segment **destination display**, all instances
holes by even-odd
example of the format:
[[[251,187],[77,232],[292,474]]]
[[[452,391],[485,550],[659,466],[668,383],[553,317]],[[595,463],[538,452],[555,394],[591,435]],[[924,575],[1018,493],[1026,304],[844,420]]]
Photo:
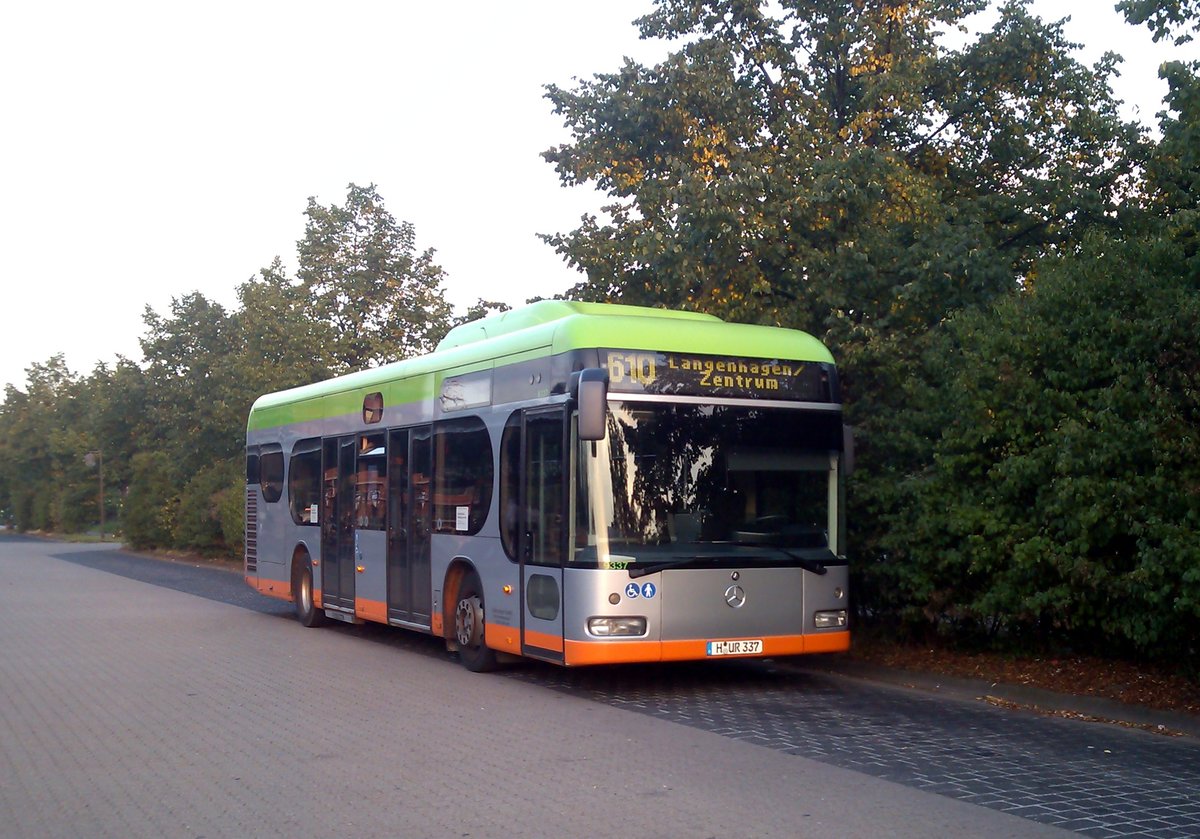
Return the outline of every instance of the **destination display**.
[[[821,363],[731,357],[686,353],[607,349],[600,352],[609,377],[609,391],[616,392],[820,402],[831,402],[828,370]]]

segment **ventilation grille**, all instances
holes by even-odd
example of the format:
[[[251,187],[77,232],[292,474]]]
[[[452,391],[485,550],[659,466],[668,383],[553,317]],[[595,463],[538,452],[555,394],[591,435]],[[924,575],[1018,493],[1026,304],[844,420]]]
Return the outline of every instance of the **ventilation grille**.
[[[246,489],[245,520],[245,570],[247,574],[254,574],[257,570],[257,495],[255,486],[249,485]]]

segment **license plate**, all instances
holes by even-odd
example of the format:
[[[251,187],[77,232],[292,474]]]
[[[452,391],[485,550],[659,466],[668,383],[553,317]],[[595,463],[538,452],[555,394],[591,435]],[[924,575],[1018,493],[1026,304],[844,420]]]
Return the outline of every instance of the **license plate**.
[[[751,640],[724,640],[707,642],[707,656],[743,655],[760,654],[763,648],[763,642],[759,639]]]

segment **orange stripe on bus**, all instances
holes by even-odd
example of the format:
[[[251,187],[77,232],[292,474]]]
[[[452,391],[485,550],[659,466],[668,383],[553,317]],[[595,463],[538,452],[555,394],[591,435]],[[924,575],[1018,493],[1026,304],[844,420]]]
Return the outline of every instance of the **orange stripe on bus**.
[[[565,642],[565,664],[579,665],[696,660],[710,658],[707,654],[707,640],[699,639],[661,641],[643,640],[615,641],[577,641],[569,640]],[[807,635],[763,637],[763,652],[759,655],[741,657],[757,658],[840,651],[849,649],[850,632]]]
[[[532,630],[526,629],[524,638],[525,644],[543,649],[560,652],[564,651],[564,639],[560,636],[537,632]]]
[[[850,649],[850,631],[830,633],[824,633],[805,636],[806,640],[804,653],[842,652]]]
[[[661,661],[662,643],[657,641],[633,641],[615,642],[607,641],[585,642],[570,640],[565,642],[564,663],[568,665],[583,665]]]
[[[492,624],[485,624],[485,640],[488,647],[495,650],[520,656],[521,649],[519,628]],[[561,648],[561,639],[558,640]]]
[[[262,594],[276,598],[289,601],[292,599],[290,588],[290,584],[282,581],[251,577],[245,577],[247,584]]]
[[[387,606],[384,602],[355,597],[355,615],[363,619],[386,624],[388,621]]]

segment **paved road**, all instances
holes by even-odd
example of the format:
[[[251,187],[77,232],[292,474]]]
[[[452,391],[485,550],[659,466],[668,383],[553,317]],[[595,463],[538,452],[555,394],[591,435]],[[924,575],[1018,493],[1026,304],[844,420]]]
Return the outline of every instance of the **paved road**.
[[[9,539],[0,539],[0,779],[0,812],[15,836],[196,836],[349,833],[364,836],[562,836],[636,833],[642,836],[1066,836],[1061,827],[1091,836],[1200,836],[1200,748],[1195,741],[1026,714],[761,663],[568,670],[532,665],[485,677],[464,672],[434,639],[371,626],[304,630],[290,620],[288,605],[257,596],[227,571],[141,559],[109,549]]]

